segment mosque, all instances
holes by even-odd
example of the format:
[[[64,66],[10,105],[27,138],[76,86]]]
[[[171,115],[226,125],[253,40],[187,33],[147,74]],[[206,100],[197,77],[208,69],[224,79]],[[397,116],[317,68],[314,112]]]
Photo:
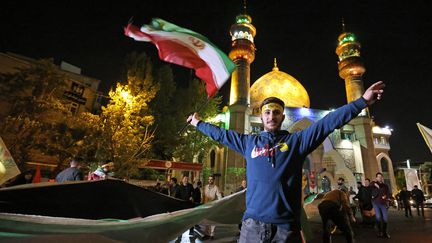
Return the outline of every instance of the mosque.
[[[252,19],[245,11],[237,17],[230,30],[232,45],[229,56],[237,66],[236,70],[232,74],[229,105],[217,118],[223,128],[235,130],[242,133],[258,133],[263,130],[259,108],[260,102],[265,98],[272,96],[278,97],[285,102],[285,118],[281,128],[293,132],[301,130],[328,114],[332,110],[320,110],[311,108],[308,92],[297,79],[279,69],[275,60],[273,69],[250,85],[250,64],[255,60],[255,49],[254,38],[256,34],[256,29],[252,24]],[[383,172],[386,184],[391,187],[392,191],[396,190],[396,186],[392,163],[389,153],[390,148],[389,141],[391,130],[377,126],[366,108],[357,117],[341,128],[336,130],[314,151],[305,160],[303,168],[308,181],[306,192],[314,193],[321,192],[324,184],[330,182],[332,189],[337,185],[336,181],[340,177],[344,178],[347,186],[351,186],[356,189],[356,181],[362,181],[366,178],[374,179],[377,171]],[[363,94],[364,90],[362,76],[366,70],[360,56],[360,44],[353,33],[343,31],[339,36],[336,52],[339,58],[338,65],[339,75],[345,82],[347,102],[355,100]],[[217,183],[227,195],[236,190],[245,175],[245,159],[238,153],[221,145],[211,147],[205,166],[217,175]]]

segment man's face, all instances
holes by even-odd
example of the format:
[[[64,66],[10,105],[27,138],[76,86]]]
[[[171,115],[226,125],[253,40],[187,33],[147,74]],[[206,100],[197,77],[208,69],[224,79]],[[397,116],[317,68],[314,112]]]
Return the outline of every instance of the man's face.
[[[285,118],[285,116],[283,113],[283,108],[279,105],[274,103],[270,103],[262,107],[261,118],[264,128],[265,131],[270,132],[274,132],[280,130],[281,128],[282,123]]]
[[[376,177],[376,180],[381,183],[383,182],[383,176],[380,174],[379,173]]]
[[[344,183],[344,181],[343,180],[339,180],[337,181],[338,185],[343,185]]]
[[[368,180],[365,180],[365,186],[368,187],[370,183]]]
[[[214,178],[213,177],[209,177],[208,180],[208,184],[213,185],[214,183]]]
[[[242,180],[241,186],[244,188],[246,188],[247,184],[246,180]]]
[[[186,176],[185,175],[182,179],[182,181],[183,185],[187,185],[188,183],[188,177]]]

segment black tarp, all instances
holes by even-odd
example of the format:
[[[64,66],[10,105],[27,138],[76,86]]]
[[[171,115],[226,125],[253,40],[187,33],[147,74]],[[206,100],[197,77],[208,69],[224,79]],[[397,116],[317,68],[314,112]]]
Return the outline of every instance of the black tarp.
[[[38,215],[58,217],[90,219],[130,219],[140,217],[145,217],[157,214],[172,212],[183,209],[191,208],[195,206],[193,202],[179,200],[123,181],[107,179],[109,180],[75,182],[57,183],[48,183],[30,184],[0,189],[0,212],[33,215]]]

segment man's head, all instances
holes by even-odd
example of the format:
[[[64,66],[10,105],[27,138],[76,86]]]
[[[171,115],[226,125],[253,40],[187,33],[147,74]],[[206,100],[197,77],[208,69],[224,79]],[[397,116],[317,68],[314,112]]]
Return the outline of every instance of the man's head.
[[[418,186],[416,185],[414,185],[414,189],[418,189]]]
[[[244,189],[245,188],[247,187],[247,182],[244,178],[244,180],[242,180],[241,185]]]
[[[214,183],[214,176],[209,176],[208,179],[208,183],[209,185],[213,185]]]
[[[362,184],[359,180],[357,183],[357,187],[359,188],[362,187]]]
[[[366,178],[365,181],[365,186],[368,187],[370,183],[370,179]]]
[[[197,182],[197,187],[201,188],[202,186],[202,182],[200,181]]]
[[[70,167],[79,167],[81,164],[83,160],[82,158],[78,157],[74,157],[70,162]]]
[[[187,185],[189,181],[189,180],[188,176],[184,175],[182,178],[182,183],[183,185]]]
[[[114,166],[114,163],[110,160],[105,160],[101,166],[101,167],[105,173],[111,172]]]
[[[337,184],[340,186],[344,184],[344,178],[340,177],[341,178],[338,178]]]
[[[404,191],[408,191],[407,190],[406,186],[403,186],[402,190]]]
[[[174,185],[177,184],[177,178],[173,177],[170,179],[170,184]]]
[[[383,179],[383,174],[381,172],[377,172],[376,175],[376,181],[380,182],[381,184],[383,182],[384,178]]]
[[[285,105],[283,101],[278,98],[274,97],[271,97],[267,98],[261,103],[260,108],[261,114],[261,118],[264,128],[265,131],[270,132],[274,132],[280,130],[281,128],[282,123],[285,118],[285,115],[283,114]]]

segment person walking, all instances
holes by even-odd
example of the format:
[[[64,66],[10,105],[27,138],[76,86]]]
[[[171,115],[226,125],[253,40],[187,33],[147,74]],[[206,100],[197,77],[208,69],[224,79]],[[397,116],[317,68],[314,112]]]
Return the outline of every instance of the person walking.
[[[370,179],[366,178],[363,186],[361,182],[357,182],[358,188],[358,192],[354,199],[357,199],[359,203],[360,212],[362,217],[362,224],[364,225],[368,225],[373,224],[373,220],[370,219],[373,217],[372,211],[373,212],[371,189],[369,186],[370,182]]]
[[[388,219],[388,202],[390,198],[390,191],[388,186],[384,182],[383,174],[379,171],[376,175],[376,179],[370,185],[372,193],[372,202],[375,213],[375,216],[378,228],[378,237],[391,238],[387,231]]]
[[[336,129],[344,125],[354,118],[364,109],[382,98],[385,86],[383,82],[379,81],[370,86],[360,98],[329,113],[323,118],[303,130],[293,133],[281,129],[282,123],[285,119],[284,111],[285,105],[283,101],[275,97],[266,98],[260,105],[261,119],[265,130],[258,135],[252,134],[241,134],[232,130],[227,130],[199,120],[198,113],[191,114],[186,120],[204,134],[236,151],[244,156],[246,160],[247,170],[246,210],[243,216],[243,224],[239,242],[265,242],[269,241],[294,242],[302,242],[301,231],[301,181],[302,169],[306,156],[318,147],[324,140],[329,135]]]
[[[60,182],[73,181],[79,181],[83,180],[83,174],[81,170],[80,171],[81,164],[83,161],[83,159],[78,157],[74,157],[70,162],[70,167],[60,172],[56,177],[56,182]]]
[[[181,182],[177,187],[175,194],[175,197],[182,200],[194,202],[193,197],[194,189],[192,184],[190,183],[189,182],[189,177],[185,175],[184,175]],[[192,237],[194,236],[194,227],[191,227],[189,231],[189,236]],[[181,236],[178,237],[180,238],[177,238],[181,240]]]
[[[209,176],[208,179],[208,183],[204,188],[204,203],[208,203],[212,201],[221,199],[222,195],[218,188],[219,187],[214,184],[214,176]],[[209,237],[212,241],[214,238],[215,225],[207,225],[205,230],[205,234],[204,239],[208,239]]]
[[[405,217],[408,217],[408,213],[411,218],[412,216],[412,214],[410,202],[409,202],[412,197],[411,192],[407,191],[407,190],[406,186],[403,186],[403,187],[399,194],[400,201],[402,202],[405,210]]]
[[[424,205],[425,197],[423,191],[419,189],[417,185],[415,185],[413,190],[411,192],[413,198],[415,202],[416,207],[418,216],[420,216],[420,207],[421,209],[421,214],[424,218]]]
[[[353,243],[353,232],[351,227],[350,220],[355,223],[355,218],[350,207],[349,200],[346,193],[339,189],[335,189],[331,191],[326,193],[323,198],[321,203],[318,206],[319,213],[321,217],[322,221],[323,229],[323,242],[327,243],[331,242],[331,235],[330,228],[328,225],[328,221],[330,220],[344,233],[347,243]]]

